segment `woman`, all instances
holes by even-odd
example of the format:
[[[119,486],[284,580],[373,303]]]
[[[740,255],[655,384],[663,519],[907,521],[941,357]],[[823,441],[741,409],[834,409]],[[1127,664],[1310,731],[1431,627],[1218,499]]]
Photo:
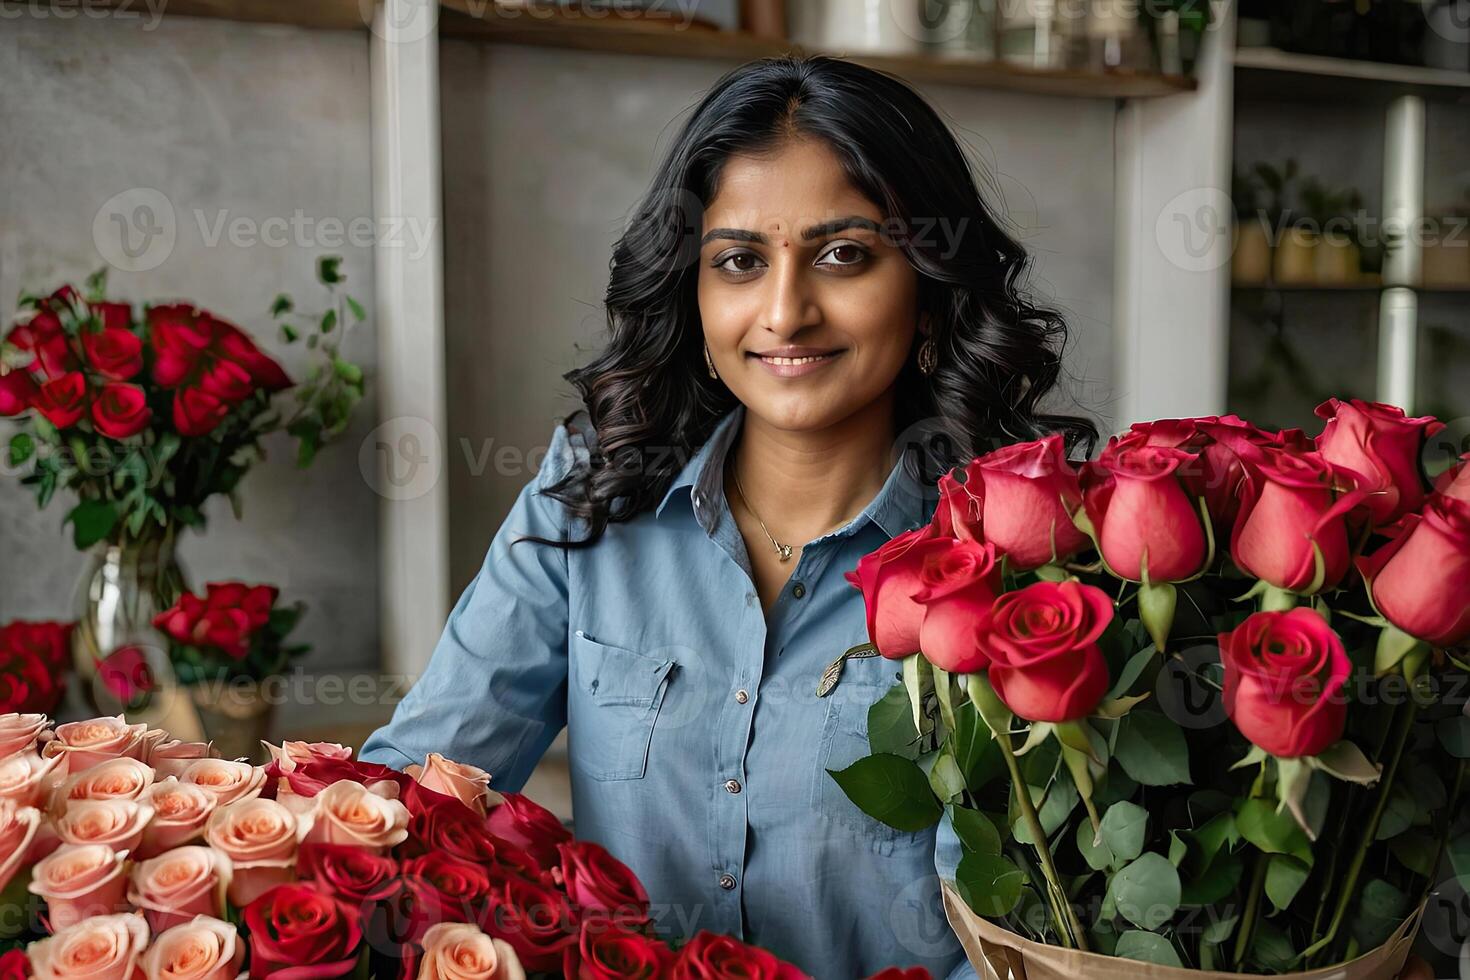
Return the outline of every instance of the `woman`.
[[[577,835],[605,844],[647,884],[661,932],[677,939],[708,927],[761,945],[818,977],[860,978],[889,965],[924,964],[938,977],[969,969],[943,915],[936,875],[936,832],[901,833],[864,815],[827,775],[866,754],[866,710],[897,681],[891,661],[851,658],[831,694],[817,697],[817,680],[837,655],[867,639],[862,597],[842,576],[887,539],[930,518],[937,475],[994,444],[1061,430],[1082,450],[1096,437],[1090,422],[1040,414],[1037,405],[1057,381],[1065,325],[1056,313],[1034,306],[1020,288],[1027,257],[983,206],[962,150],[936,112],[902,82],[847,62],[821,58],[775,58],[744,65],[717,82],[684,126],[626,234],[616,245],[606,297],[611,341],[594,363],[568,374],[587,406],[555,428],[548,455],[492,542],[482,569],[455,606],[428,669],[362,756],[401,768],[435,750],[491,771],[497,788],[519,789],[552,739],[567,725]],[[938,863],[950,872],[958,858],[951,834]]]

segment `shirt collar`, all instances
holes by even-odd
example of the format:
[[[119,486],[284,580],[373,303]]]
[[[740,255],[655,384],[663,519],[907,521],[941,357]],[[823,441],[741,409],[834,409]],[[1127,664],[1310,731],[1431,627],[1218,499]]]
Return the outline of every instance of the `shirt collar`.
[[[745,406],[738,402],[720,421],[704,444],[683,466],[655,509],[655,518],[660,517],[676,496],[683,499],[686,487],[696,518],[706,531],[712,533],[718,512],[717,502],[723,498],[723,467],[726,456],[743,422]],[[937,500],[937,490],[922,483],[912,462],[914,456],[911,447],[905,447],[879,492],[850,526],[855,530],[872,521],[890,538],[917,527],[929,520]]]

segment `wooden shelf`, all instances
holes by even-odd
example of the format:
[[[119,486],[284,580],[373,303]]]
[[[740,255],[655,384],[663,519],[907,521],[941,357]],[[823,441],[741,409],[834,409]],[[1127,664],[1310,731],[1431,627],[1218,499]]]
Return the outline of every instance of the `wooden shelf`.
[[[247,22],[283,24],[318,29],[365,29],[370,25],[373,0],[167,0],[161,15],[165,19],[174,16],[196,17]],[[135,0],[96,0],[100,6],[114,6],[138,13],[142,5]]]
[[[813,51],[796,44],[698,24],[680,27],[668,21],[610,17],[594,20],[582,16],[552,17],[540,12],[534,18],[518,8],[498,5],[485,0],[443,0],[440,30],[446,36],[477,38],[488,42],[546,46],[652,56],[700,58],[737,62],[786,53],[821,53],[838,55],[911,81],[972,86],[1059,96],[1113,99],[1155,97],[1195,90],[1196,82],[1192,77],[1125,71],[1100,72],[1032,69],[1003,62],[917,55],[898,56],[834,51]]]
[[[1470,294],[1470,283],[1462,285],[1412,285],[1373,282],[1337,285],[1295,284],[1232,284],[1231,289],[1235,293],[1329,294],[1377,293],[1390,288],[1405,288],[1421,294]]]
[[[1237,49],[1234,56],[1237,94],[1249,99],[1277,101],[1316,101],[1381,103],[1401,94],[1414,94],[1439,101],[1470,101],[1470,72],[1373,62],[1294,53],[1268,47],[1246,47]]]

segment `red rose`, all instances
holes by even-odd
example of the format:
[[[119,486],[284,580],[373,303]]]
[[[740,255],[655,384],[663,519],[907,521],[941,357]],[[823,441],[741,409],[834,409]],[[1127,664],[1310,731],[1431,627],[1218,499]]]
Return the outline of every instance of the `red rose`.
[[[88,303],[88,310],[105,331],[117,329],[130,330],[132,322],[132,308],[130,304],[117,302]]]
[[[32,406],[58,429],[64,429],[73,425],[82,418],[86,410],[87,386],[84,374],[74,371],[62,375],[54,380],[43,383],[33,399]]]
[[[562,969],[563,975],[570,980],[624,980],[631,977],[640,980],[656,980],[665,976],[675,959],[674,953],[665,943],[642,933],[627,929],[609,920],[593,919],[584,923],[579,941],[575,946],[568,947]]]
[[[331,784],[345,779],[359,783],[371,789],[375,784],[387,781],[396,784],[400,798],[413,780],[402,772],[380,764],[348,759],[319,759],[300,764],[289,772],[281,771],[279,761],[266,767],[268,777],[285,780],[293,794],[308,797],[315,796]]]
[[[31,408],[39,389],[34,381],[26,371],[16,369],[0,375],[0,417],[11,417],[19,415]]]
[[[915,966],[906,969],[895,967],[889,967],[871,976],[866,980],[932,980],[932,974],[925,968],[921,966]]]
[[[1434,482],[1436,491],[1444,496],[1470,502],[1470,453],[1466,453],[1448,470],[1438,476]]]
[[[406,902],[406,928],[403,932],[414,942],[418,942],[431,926],[444,922],[475,922],[486,905],[492,888],[492,878],[483,866],[439,852],[430,853],[404,861],[402,865],[403,885]]]
[[[640,925],[649,921],[649,898],[644,887],[631,870],[600,845],[589,841],[572,841],[557,845],[561,856],[560,871],[568,897],[584,914],[594,913],[599,917],[609,917],[624,925]]]
[[[911,598],[920,585],[919,574],[927,554],[949,548],[949,539],[938,537],[936,527],[931,524],[898,535],[861,558],[856,569],[845,573],[843,578],[863,592],[869,637],[881,655],[888,658],[899,659],[919,651],[919,632],[925,609]]]
[[[1247,478],[1244,485],[1244,498],[1232,533],[1231,553],[1237,567],[1277,588],[1301,594],[1312,590],[1319,551],[1325,575],[1315,591],[1334,588],[1349,568],[1349,545],[1346,515],[1364,496],[1361,491],[1346,491],[1342,478],[1317,454],[1265,448],[1256,459],[1247,461]]]
[[[230,406],[216,397],[196,388],[183,388],[175,392],[173,403],[173,419],[176,430],[183,436],[201,436],[212,432],[229,414]]]
[[[30,964],[25,949],[16,948],[8,951],[0,956],[0,980],[25,980],[32,975]]]
[[[360,847],[321,843],[304,843],[298,848],[296,871],[302,879],[313,880],[323,889],[357,907],[386,900],[397,894],[401,887],[398,863],[391,857],[375,854]]]
[[[1199,457],[1183,450],[1114,440],[1094,466],[1101,479],[1085,493],[1085,510],[1093,525],[1100,552],[1113,574],[1130,581],[1175,582],[1188,580],[1202,571],[1210,553],[1203,515],[1177,475],[1181,467],[1197,465]]]
[[[548,867],[558,864],[561,860],[556,845],[573,840],[571,834],[553,813],[521,794],[504,792],[502,802],[490,810],[485,820],[485,828],[492,834],[528,852],[538,864]]]
[[[931,520],[937,535],[941,537],[954,537],[962,541],[983,541],[983,480],[962,483],[950,472],[941,476],[938,482],[940,501]]]
[[[137,434],[147,427],[153,414],[146,403],[146,396],[142,388],[132,384],[110,383],[103,387],[91,404],[91,414],[94,427],[102,435],[115,439],[124,439]]]
[[[0,650],[9,651],[37,661],[53,672],[59,673],[69,668],[70,664],[69,644],[74,624],[51,621],[15,621],[0,629]]]
[[[679,951],[670,974],[672,980],[722,980],[726,978],[747,978],[751,980],[806,980],[806,975],[793,965],[779,960],[771,953],[745,944],[732,937],[719,935],[702,929]]]
[[[290,980],[324,980],[348,975],[356,968],[362,931],[357,914],[347,904],[312,885],[286,884],[273,887],[243,909],[243,917],[249,931],[251,978],[258,978],[289,970]]]
[[[153,626],[180,643],[189,644],[194,642],[193,627],[205,610],[204,601],[192,593],[184,592],[173,606],[153,618]]]
[[[248,371],[242,366],[231,361],[221,359],[213,362],[200,376],[199,385],[201,390],[229,404],[234,404],[244,400],[254,392],[255,387]]]
[[[212,341],[212,335],[206,324],[201,324],[193,308],[183,305],[171,305],[150,308],[147,313],[149,341],[154,353],[153,376],[157,383],[166,388],[179,387],[191,380],[199,368]]]
[[[400,847],[401,854],[410,855],[439,852],[472,862],[488,865],[498,861],[498,849],[492,835],[485,829],[482,818],[456,799],[445,796],[442,803],[425,808],[411,817],[408,838]],[[422,800],[422,791],[415,791],[414,795]]]
[[[1227,713],[1245,737],[1268,753],[1285,758],[1316,755],[1343,737],[1347,708],[1342,692],[1353,668],[1340,639],[1318,612],[1300,606],[1286,612],[1256,612],[1233,631],[1218,636],[1225,673],[1223,695]]]
[[[920,588],[912,598],[926,609],[920,629],[920,648],[927,660],[946,671],[968,673],[983,670],[989,660],[976,644],[975,624],[987,613],[1002,587],[1000,563],[993,544],[970,541],[953,541],[947,549],[930,553],[920,572]]]
[[[1407,418],[1402,408],[1354,399],[1346,402],[1333,398],[1318,406],[1315,413],[1327,421],[1315,444],[1328,464],[1359,474],[1358,487],[1369,492],[1366,504],[1374,524],[1380,526],[1390,524],[1406,513],[1418,510],[1423,504],[1425,493],[1419,462],[1426,439],[1445,427],[1434,417]]]
[[[292,382],[277,362],[260,351],[254,342],[236,326],[216,319],[215,326],[219,352],[225,357],[244,367],[256,385],[269,391],[279,390],[290,386]]]
[[[24,369],[47,379],[57,378],[74,368],[75,360],[59,318],[48,310],[41,310],[25,323],[16,325],[6,337],[4,342],[19,351],[31,355],[31,360],[23,365]]]
[[[978,625],[980,645],[991,661],[987,674],[997,694],[1014,713],[1029,721],[1064,722],[1085,717],[1096,707],[1109,688],[1108,667],[1096,643],[1114,615],[1113,603],[1106,593],[1095,587],[1070,580],[1059,583],[1042,581],[998,597],[986,618]]]
[[[143,368],[142,339],[128,328],[109,327],[99,331],[83,330],[81,334],[82,346],[89,364],[97,373],[110,380],[117,381],[127,381],[139,373]]]
[[[1058,435],[1005,447],[974,460],[965,469],[967,491],[982,501],[983,540],[993,542],[1006,559],[1008,569],[1020,571],[1063,560],[1089,546],[1088,539],[1075,525],[1070,516],[1082,502],[1077,473],[1066,460],[1064,441]]]
[[[578,935],[575,915],[567,897],[557,889],[515,874],[497,874],[494,878],[487,908],[478,923],[487,934],[507,941],[515,951],[528,972],[554,971],[563,965],[566,950],[577,943]]]
[[[1198,456],[1197,460],[1183,463],[1177,472],[1191,498],[1203,497],[1215,527],[1227,532],[1239,510],[1239,491],[1244,475],[1239,448],[1278,444],[1278,436],[1264,431],[1234,415],[1135,423],[1130,428],[1130,438],[1138,440],[1138,444],[1185,450]]]
[[[136,645],[127,645],[118,648],[97,663],[97,675],[107,690],[124,706],[129,706],[143,695],[155,689],[156,685],[143,648]]]
[[[279,593],[279,588],[269,585],[250,586],[239,582],[212,582],[206,584],[206,594],[205,605],[207,609],[224,609],[237,608],[246,614],[253,627],[258,628],[267,624]]]
[[[1440,494],[1432,495],[1421,514],[1406,515],[1400,535],[1357,563],[1376,609],[1393,624],[1405,632],[1438,647],[1456,646],[1470,637],[1470,501]]]

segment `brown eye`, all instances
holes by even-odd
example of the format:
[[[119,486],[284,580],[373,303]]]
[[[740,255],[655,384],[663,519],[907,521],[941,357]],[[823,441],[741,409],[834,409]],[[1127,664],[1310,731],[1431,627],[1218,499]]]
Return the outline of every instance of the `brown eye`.
[[[742,274],[754,271],[759,265],[759,258],[751,252],[735,252],[713,262],[715,268],[728,273]]]
[[[868,257],[868,251],[861,246],[853,243],[841,243],[830,249],[823,255],[821,261],[817,264],[826,264],[833,267],[848,267],[860,265]]]

